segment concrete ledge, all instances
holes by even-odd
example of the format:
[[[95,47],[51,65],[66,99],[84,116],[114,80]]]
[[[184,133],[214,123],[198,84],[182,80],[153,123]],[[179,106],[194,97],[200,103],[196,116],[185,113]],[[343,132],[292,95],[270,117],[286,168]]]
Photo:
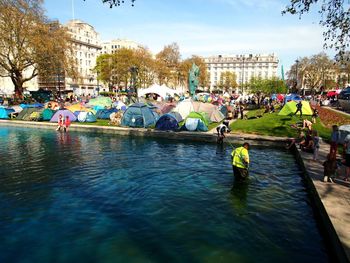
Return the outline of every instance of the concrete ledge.
[[[157,138],[164,138],[173,140],[186,141],[186,140],[216,143],[217,136],[216,133],[208,132],[190,132],[186,131],[176,132],[160,131],[152,129],[138,128],[130,128],[110,126],[84,125],[74,123],[69,127],[70,131],[115,134],[125,136],[135,136]],[[282,147],[288,138],[271,137],[245,134],[234,133],[232,134],[227,134],[225,141],[232,144],[241,144],[246,141],[253,145]],[[5,120],[0,120],[0,126],[15,126],[45,129],[54,129],[58,126],[56,123],[27,121]]]
[[[347,215],[346,207],[339,207],[339,197],[335,194],[324,196],[322,187],[326,187],[330,185],[323,182],[323,166],[318,162],[311,161],[312,155],[299,151],[294,145],[293,152],[296,158],[296,159],[303,171],[304,179],[308,189],[309,197],[312,203],[313,210],[323,234],[326,238],[326,245],[331,249],[330,254],[331,252],[330,258],[331,262],[338,262],[345,263],[350,261],[350,247],[348,246],[350,241],[350,236],[346,234],[349,230],[350,224],[349,225],[350,220],[342,217]],[[322,158],[328,151],[328,147],[324,146],[321,154]],[[335,213],[331,210],[340,208],[345,210],[340,213]],[[342,187],[341,185],[335,184],[331,184],[335,188]],[[345,219],[340,223],[339,219]],[[334,199],[330,201],[325,199]]]

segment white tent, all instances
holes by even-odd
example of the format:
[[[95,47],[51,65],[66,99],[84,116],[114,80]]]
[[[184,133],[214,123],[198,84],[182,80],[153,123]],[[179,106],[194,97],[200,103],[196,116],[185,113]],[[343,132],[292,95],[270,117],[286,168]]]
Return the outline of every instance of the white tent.
[[[170,88],[164,85],[165,84],[161,85],[154,84],[149,87],[150,88],[143,89],[139,89],[138,92],[138,97],[141,97],[145,95],[150,93],[154,93],[160,96],[164,99],[167,95],[167,94],[173,97],[174,97],[174,94],[177,94],[177,91]]]
[[[188,116],[190,112],[195,111],[194,109],[193,100],[190,98],[179,102],[175,108],[176,109],[173,109],[174,112],[178,112],[182,117],[184,119]]]

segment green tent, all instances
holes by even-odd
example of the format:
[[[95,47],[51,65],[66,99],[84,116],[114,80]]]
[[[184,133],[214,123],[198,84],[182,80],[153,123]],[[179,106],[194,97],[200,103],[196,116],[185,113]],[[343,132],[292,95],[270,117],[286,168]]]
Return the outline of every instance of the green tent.
[[[282,115],[284,116],[288,115],[292,115],[296,112],[297,108],[296,106],[297,102],[293,101],[288,101],[290,102],[287,102],[278,114],[278,115]],[[302,101],[302,114],[305,115],[312,115],[313,113],[313,112],[308,101]]]
[[[24,109],[20,112],[16,118],[16,120],[29,120],[30,115],[34,112],[40,111],[36,108],[26,108]]]
[[[210,122],[211,124],[210,118],[209,118],[207,113],[203,112],[189,112],[191,113],[187,116],[186,120],[188,118],[196,118],[202,120],[205,125],[208,126]]]
[[[98,98],[90,99],[88,103],[91,106],[96,106],[111,107],[112,103],[112,102],[111,98],[107,97],[96,97]]]
[[[54,110],[48,108],[44,110],[42,114],[42,117],[44,121],[48,121],[51,120],[51,119],[53,116],[55,112]]]

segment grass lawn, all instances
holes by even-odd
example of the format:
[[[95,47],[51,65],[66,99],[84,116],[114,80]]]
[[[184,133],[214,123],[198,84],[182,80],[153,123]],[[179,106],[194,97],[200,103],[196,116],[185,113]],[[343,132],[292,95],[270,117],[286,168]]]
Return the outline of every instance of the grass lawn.
[[[297,136],[297,130],[290,125],[303,121],[297,116],[279,116],[278,113],[269,113],[262,116],[264,117],[254,119],[242,120],[240,119],[232,123],[230,127],[232,133],[239,132],[256,134],[263,135],[282,137],[293,137]],[[329,140],[331,132],[331,129],[324,127],[318,117],[317,123],[313,125],[313,129],[318,131],[320,136],[325,140]],[[254,115],[254,111],[250,111],[250,115]],[[307,119],[311,120],[311,116],[306,116]]]
[[[88,122],[76,122],[77,124],[84,125],[89,125],[104,126],[114,126],[112,125],[107,124],[111,121],[108,119],[97,119],[97,121],[95,122],[90,123]]]

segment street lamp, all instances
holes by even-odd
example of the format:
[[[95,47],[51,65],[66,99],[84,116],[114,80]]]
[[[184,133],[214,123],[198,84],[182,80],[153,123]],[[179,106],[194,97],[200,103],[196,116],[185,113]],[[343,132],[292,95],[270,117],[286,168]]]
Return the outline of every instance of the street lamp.
[[[298,59],[294,62],[296,62],[296,90],[298,90],[298,63],[300,62]]]
[[[243,54],[242,61],[242,74],[241,89],[242,94],[243,96],[244,84],[244,66],[245,58]]]
[[[136,97],[138,103],[138,97],[136,85],[138,72],[139,68],[136,66],[132,66],[131,68],[130,66],[131,78],[131,86],[133,90],[136,94]]]

